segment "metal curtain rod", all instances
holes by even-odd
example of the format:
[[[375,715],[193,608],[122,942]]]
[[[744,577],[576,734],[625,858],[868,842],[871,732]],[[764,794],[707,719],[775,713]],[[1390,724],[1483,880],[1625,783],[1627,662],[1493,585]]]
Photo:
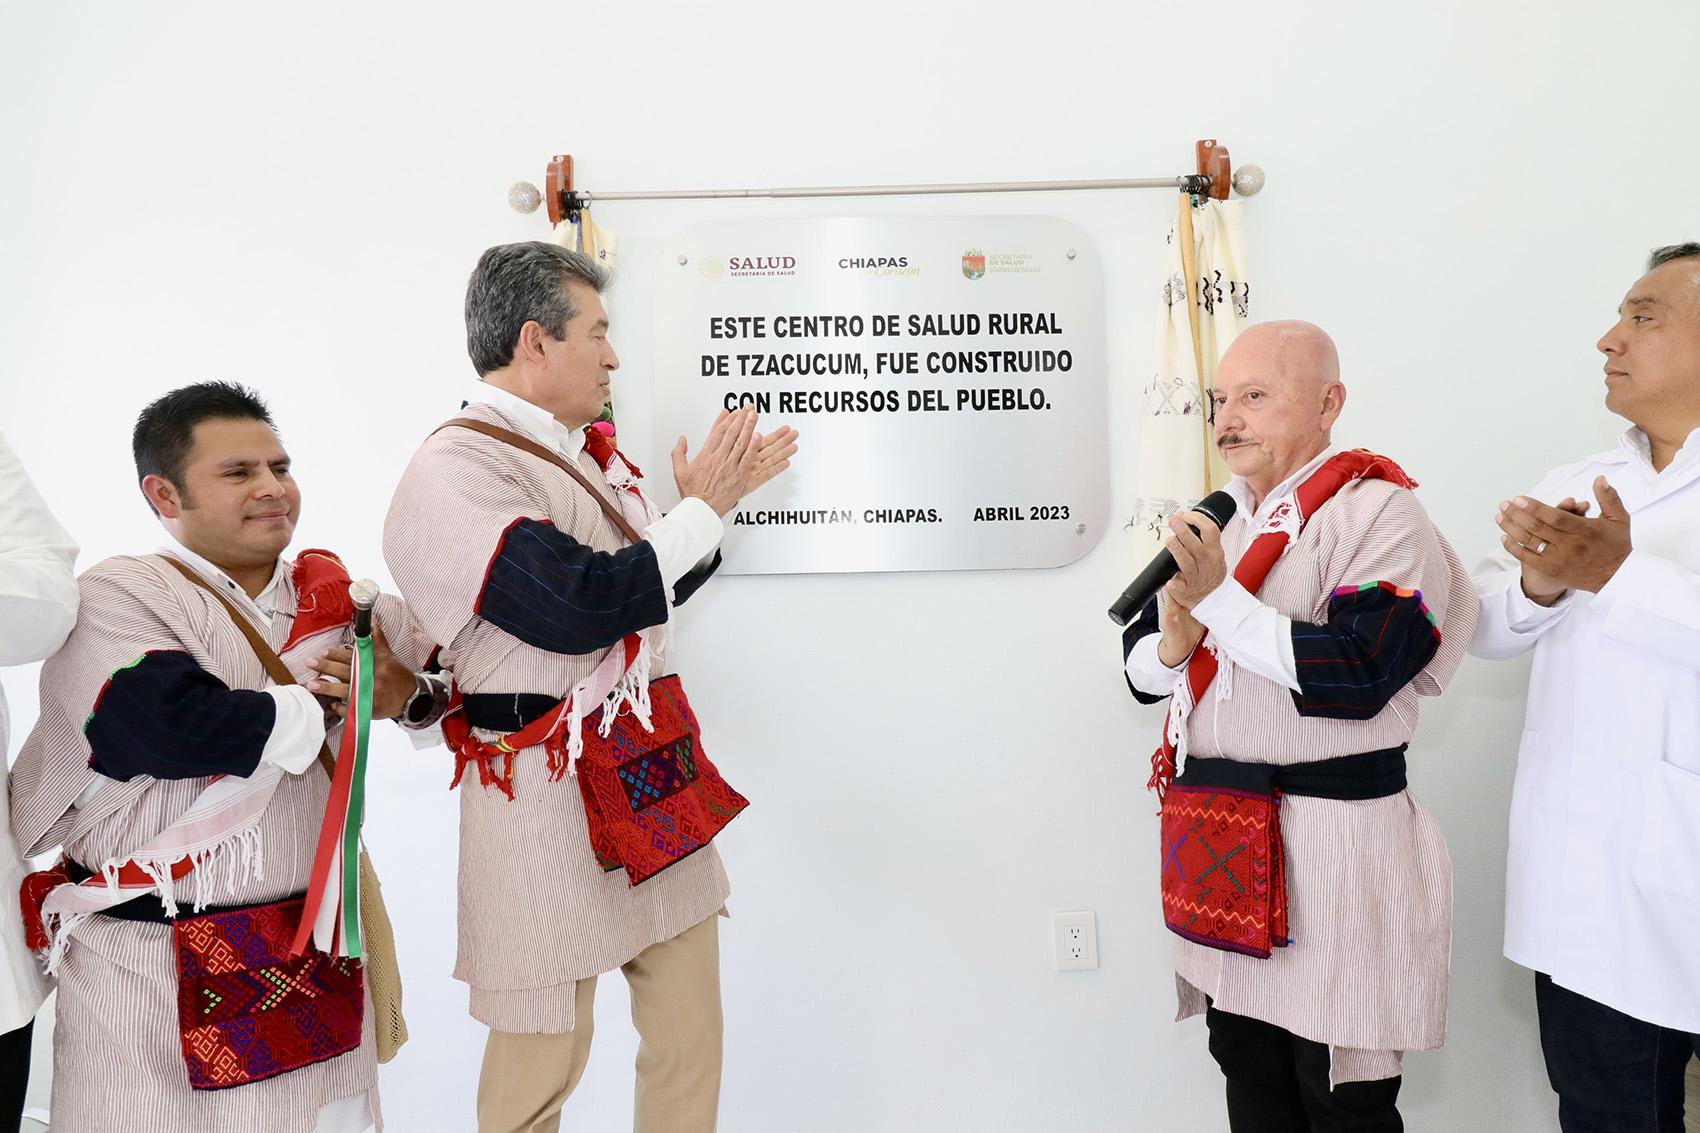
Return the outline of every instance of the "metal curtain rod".
[[[996,193],[1162,188],[1225,200],[1230,186],[1241,196],[1253,196],[1263,188],[1264,172],[1254,164],[1231,170],[1227,148],[1208,138],[1196,144],[1198,172],[1170,177],[1119,179],[957,183],[651,191],[591,192],[574,188],[571,155],[559,155],[547,166],[547,195],[528,182],[518,182],[509,190],[509,203],[517,212],[530,213],[546,200],[552,224],[574,216],[596,201],[636,201],[771,198],[806,198]]]

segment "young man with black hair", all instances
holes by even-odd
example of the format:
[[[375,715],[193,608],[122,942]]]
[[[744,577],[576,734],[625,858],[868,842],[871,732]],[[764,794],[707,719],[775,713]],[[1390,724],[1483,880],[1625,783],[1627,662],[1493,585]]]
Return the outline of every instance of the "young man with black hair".
[[[348,575],[333,554],[314,550],[285,559],[302,503],[288,457],[263,401],[241,386],[213,381],[175,390],[147,406],[136,423],[133,443],[139,487],[170,537],[159,553],[108,558],[80,576],[80,617],[66,645],[42,670],[40,716],[12,774],[11,816],[19,841],[32,855],[63,846],[61,870],[32,876],[25,892],[40,914],[31,927],[58,978],[52,1121],[56,1133],[136,1128],[208,1133],[242,1129],[296,1133],[360,1133],[378,1119],[373,1021],[360,966],[316,951],[289,955],[331,786],[316,760],[336,715],[324,709],[347,698]],[[425,660],[405,606],[384,597],[376,612],[395,649],[378,644],[372,716],[425,718],[439,691],[413,673]],[[299,684],[272,683],[261,650],[276,653]]]

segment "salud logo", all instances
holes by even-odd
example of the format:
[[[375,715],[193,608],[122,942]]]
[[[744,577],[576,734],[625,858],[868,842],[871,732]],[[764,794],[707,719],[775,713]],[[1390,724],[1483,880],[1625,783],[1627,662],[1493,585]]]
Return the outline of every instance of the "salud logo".
[[[986,258],[982,250],[976,249],[971,249],[964,252],[961,262],[962,273],[968,280],[977,280],[983,277],[986,271]]]

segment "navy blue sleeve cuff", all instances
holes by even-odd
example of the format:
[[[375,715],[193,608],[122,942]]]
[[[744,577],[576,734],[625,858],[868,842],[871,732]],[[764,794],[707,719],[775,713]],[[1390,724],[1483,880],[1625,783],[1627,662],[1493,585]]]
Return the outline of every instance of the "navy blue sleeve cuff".
[[[610,647],[630,633],[667,621],[666,592],[653,547],[642,541],[613,552],[597,552],[544,521],[522,518],[507,527],[491,560],[475,613],[531,646],[562,654],[583,654]]]
[[[1338,589],[1330,598],[1327,621],[1321,625],[1293,621],[1292,638],[1299,691],[1292,694],[1298,713],[1303,716],[1366,720],[1378,715],[1393,697],[1432,660],[1440,644],[1440,633],[1418,591],[1401,589],[1385,581]]]
[[[721,552],[717,549],[708,565],[697,567],[678,580],[674,587],[674,606],[683,605],[718,569],[722,562]]]
[[[1140,704],[1155,704],[1167,699],[1167,695],[1156,695],[1144,692],[1135,686],[1130,678],[1126,676],[1125,665],[1135,645],[1140,639],[1160,631],[1158,601],[1152,601],[1124,630],[1122,636],[1122,655],[1124,667],[1124,677],[1133,696]]]
[[[149,651],[132,664],[114,672],[103,688],[83,729],[91,749],[90,767],[104,776],[125,782],[141,774],[168,781],[218,774],[249,776],[257,767],[276,720],[277,702],[267,693],[251,690],[233,690],[182,651]]]

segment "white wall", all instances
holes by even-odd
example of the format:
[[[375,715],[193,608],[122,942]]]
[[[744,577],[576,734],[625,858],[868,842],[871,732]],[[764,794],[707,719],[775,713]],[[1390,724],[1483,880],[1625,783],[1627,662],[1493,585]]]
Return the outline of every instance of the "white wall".
[[[169,387],[208,377],[240,378],[269,394],[306,490],[301,544],[337,547],[357,571],[381,573],[377,523],[405,458],[470,378],[458,311],[465,274],[487,244],[543,235],[543,222],[508,211],[505,188],[570,150],[589,189],[1137,176],[1183,172],[1195,137],[1217,136],[1270,176],[1247,216],[1255,317],[1313,318],[1338,336],[1352,394],[1341,438],[1389,451],[1424,482],[1423,500],[1470,561],[1493,546],[1492,506],[1553,464],[1611,443],[1593,344],[1649,246],[1700,234],[1690,65],[1658,57],[1700,36],[1700,9],[1685,0],[1652,0],[1620,14],[1577,4],[1308,4],[781,2],[465,5],[420,0],[404,5],[9,5],[0,16],[0,98],[7,142],[0,182],[0,422],[85,548],[84,562],[155,545],[157,529],[130,485],[127,432],[138,406]],[[718,762],[755,806],[720,839],[736,888],[722,942],[729,1047],[722,1126],[731,1133],[933,1130],[1094,1131],[1178,1128],[1202,1104],[1220,1125],[1220,1082],[1197,1021],[1177,1026],[1155,891],[1153,802],[1141,789],[1159,717],[1126,697],[1104,608],[1135,564],[1115,531],[1084,561],[1057,571],[722,579],[687,609],[682,662]],[[1412,780],[1450,839],[1458,882],[1450,1045],[1409,1059],[1404,1102],[1412,1130],[1554,1129],[1538,1053],[1529,974],[1499,958],[1504,819],[1526,670],[1471,661],[1417,734]],[[1135,432],[1167,193],[1035,198],[604,206],[597,218],[619,234],[626,275],[612,294],[623,430],[648,446],[653,263],[668,235],[706,218],[1043,212],[1064,216],[1092,234],[1106,263],[1116,512],[1132,511]],[[386,737],[376,759],[369,834],[402,941],[414,1042],[382,1076],[392,1131],[467,1129],[482,1039],[451,979],[455,808],[446,760]],[[618,978],[602,986],[596,1055],[565,1127],[609,1131],[627,1123],[634,1044]],[[1064,976],[1050,970],[1049,913],[1097,909],[1103,968]],[[21,725],[34,716],[31,674],[6,674]]]

